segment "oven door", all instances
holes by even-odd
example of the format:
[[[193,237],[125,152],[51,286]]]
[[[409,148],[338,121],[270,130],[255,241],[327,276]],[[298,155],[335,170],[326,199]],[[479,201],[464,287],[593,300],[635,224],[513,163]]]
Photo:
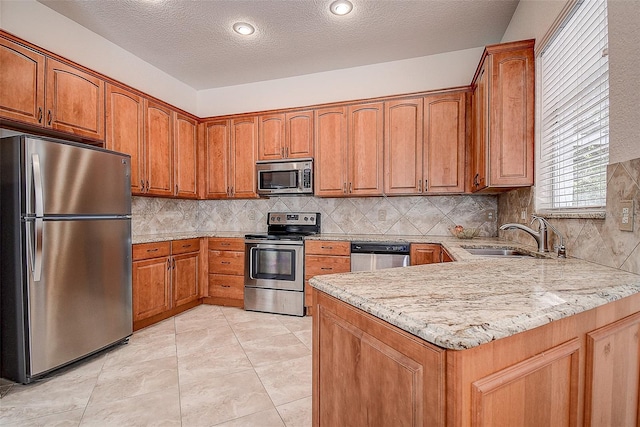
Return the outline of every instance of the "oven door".
[[[303,241],[270,241],[269,243],[252,240],[245,240],[245,286],[270,289],[304,291],[303,269]]]

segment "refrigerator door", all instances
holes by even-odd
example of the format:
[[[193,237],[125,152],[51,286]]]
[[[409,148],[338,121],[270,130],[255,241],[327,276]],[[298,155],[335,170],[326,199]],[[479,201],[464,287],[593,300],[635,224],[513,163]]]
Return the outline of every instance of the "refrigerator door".
[[[39,246],[32,219],[24,222],[26,238],[33,243],[28,245],[32,253],[27,259],[28,304],[27,311],[27,339],[30,350],[27,375],[35,376],[99,350],[130,336],[132,332],[131,247],[131,219],[43,220]],[[34,280],[34,264],[41,262],[41,277],[39,281]]]
[[[26,137],[24,165],[26,200],[26,216],[54,216],[129,215],[131,211],[130,184],[130,157],[121,154],[92,147],[84,147],[73,144]]]

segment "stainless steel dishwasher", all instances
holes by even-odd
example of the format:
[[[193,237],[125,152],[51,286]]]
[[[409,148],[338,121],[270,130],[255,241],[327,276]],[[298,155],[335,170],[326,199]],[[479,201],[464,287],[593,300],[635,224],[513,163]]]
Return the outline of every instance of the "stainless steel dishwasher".
[[[403,243],[377,242],[351,242],[351,271],[370,271],[388,268],[410,266],[410,245]]]

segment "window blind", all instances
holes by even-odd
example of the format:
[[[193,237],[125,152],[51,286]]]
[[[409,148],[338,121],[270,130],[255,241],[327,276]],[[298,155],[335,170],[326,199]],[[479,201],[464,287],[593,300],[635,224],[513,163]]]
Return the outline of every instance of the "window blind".
[[[606,202],[606,168],[608,161],[609,127],[609,106],[607,16],[606,0],[582,0],[577,3],[539,55],[538,60],[540,75],[540,155],[537,178],[537,210],[567,210],[604,207]]]

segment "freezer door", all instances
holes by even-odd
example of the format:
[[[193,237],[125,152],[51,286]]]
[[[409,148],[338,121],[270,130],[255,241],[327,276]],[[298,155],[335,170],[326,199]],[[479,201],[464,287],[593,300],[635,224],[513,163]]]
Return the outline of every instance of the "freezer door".
[[[131,245],[131,219],[109,220],[43,221],[40,244],[33,234],[35,227],[25,224],[26,238],[33,242],[28,248],[34,252],[27,258],[28,294],[28,311],[27,328],[28,346],[30,350],[28,376],[35,376],[94,352],[125,338],[132,334]],[[41,256],[41,276],[39,282],[34,279],[34,260]]]
[[[127,215],[131,214],[130,173],[130,157],[104,150],[32,138],[25,138],[24,173],[25,177],[26,211],[27,216],[44,216]]]

